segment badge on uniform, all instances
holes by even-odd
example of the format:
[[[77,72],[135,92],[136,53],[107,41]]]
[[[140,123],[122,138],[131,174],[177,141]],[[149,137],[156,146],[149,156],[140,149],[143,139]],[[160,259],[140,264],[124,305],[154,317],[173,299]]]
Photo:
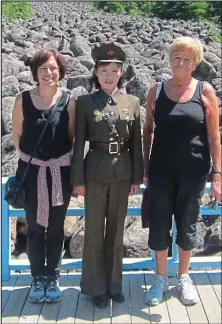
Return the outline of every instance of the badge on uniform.
[[[93,114],[94,112],[94,116],[99,116],[100,115],[100,111],[97,109],[95,110],[94,110]]]
[[[128,114],[129,114],[129,109],[123,109],[123,113]]]

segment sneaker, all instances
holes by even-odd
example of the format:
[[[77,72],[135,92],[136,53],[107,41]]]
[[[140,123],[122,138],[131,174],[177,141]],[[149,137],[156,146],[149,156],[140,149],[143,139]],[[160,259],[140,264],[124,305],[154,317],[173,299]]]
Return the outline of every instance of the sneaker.
[[[45,299],[45,280],[43,276],[38,276],[34,278],[32,282],[30,292],[28,298],[29,301],[33,303],[40,303],[44,301]]]
[[[45,297],[45,301],[49,303],[52,303],[60,301],[62,297],[62,293],[59,287],[59,285],[58,280],[54,277],[49,276],[47,277],[46,278],[46,288]]]
[[[177,284],[177,288],[179,295],[180,299],[184,305],[192,305],[197,303],[199,299],[198,296],[196,289],[194,287],[193,283],[188,274],[184,274],[179,278],[178,279]]]
[[[151,287],[146,294],[146,297],[145,302],[149,305],[153,306],[157,305],[162,302],[163,298],[163,294],[169,289],[169,286],[167,280],[164,279],[162,275],[157,275]]]

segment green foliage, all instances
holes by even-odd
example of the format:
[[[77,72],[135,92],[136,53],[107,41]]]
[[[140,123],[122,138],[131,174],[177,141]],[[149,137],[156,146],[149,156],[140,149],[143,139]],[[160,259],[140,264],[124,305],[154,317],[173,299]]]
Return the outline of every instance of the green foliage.
[[[211,35],[214,40],[215,41],[221,43],[222,41],[221,29],[220,31],[218,28],[212,27],[210,30]]]
[[[102,10],[106,12],[115,13],[125,13],[135,15],[142,15],[145,8],[145,12],[150,7],[150,3],[146,1],[123,1],[119,2],[113,1],[97,1],[93,3],[95,4],[94,5],[98,10]]]
[[[222,3],[219,1],[198,1],[194,2],[186,1],[125,1],[121,2],[111,1],[98,1],[94,3],[97,9],[102,10],[106,12],[119,13],[125,13],[135,15],[144,15],[152,17],[154,16],[158,17],[162,19],[180,19],[187,20],[192,19],[198,21],[205,19],[209,21],[214,21],[214,23],[220,23],[221,19],[221,13]]]
[[[31,3],[26,1],[25,3],[24,1],[18,2],[9,1],[7,2],[2,2],[2,13],[5,18],[9,21],[10,21],[17,18],[23,18],[23,19],[32,17],[31,4]]]

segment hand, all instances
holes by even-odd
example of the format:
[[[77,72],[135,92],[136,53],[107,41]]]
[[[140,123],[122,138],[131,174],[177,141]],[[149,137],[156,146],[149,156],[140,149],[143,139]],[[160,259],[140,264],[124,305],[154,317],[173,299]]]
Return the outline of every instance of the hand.
[[[216,205],[217,203],[221,203],[222,198],[221,195],[221,180],[213,180],[211,187],[211,192],[210,194],[211,200],[209,204],[210,208],[216,209]]]
[[[140,185],[132,184],[130,190],[129,195],[135,195],[139,189],[140,187]]]
[[[147,188],[148,186],[148,177],[146,176],[144,176],[143,181],[144,186]]]
[[[72,195],[75,197],[77,194],[77,198],[79,196],[85,196],[85,186],[73,186]]]

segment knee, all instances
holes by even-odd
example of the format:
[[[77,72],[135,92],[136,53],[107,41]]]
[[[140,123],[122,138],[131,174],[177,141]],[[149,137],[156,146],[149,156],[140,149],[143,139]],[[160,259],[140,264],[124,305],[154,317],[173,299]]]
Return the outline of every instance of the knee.
[[[158,251],[166,250],[170,245],[172,241],[172,239],[168,230],[154,230],[150,229],[148,244],[151,250]]]
[[[195,224],[191,226],[190,227],[177,230],[177,235],[176,244],[183,250],[187,251],[191,250],[195,248],[197,236],[196,233],[196,224]]]

